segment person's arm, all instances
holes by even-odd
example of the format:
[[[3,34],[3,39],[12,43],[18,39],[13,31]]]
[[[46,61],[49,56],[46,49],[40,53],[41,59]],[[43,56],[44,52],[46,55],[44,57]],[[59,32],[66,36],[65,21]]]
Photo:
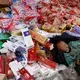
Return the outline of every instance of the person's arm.
[[[73,63],[72,61],[71,66],[73,66],[80,65],[80,61],[79,63],[80,57],[80,41],[73,41],[69,43],[69,45],[72,49],[70,54],[72,59],[73,59]],[[67,60],[69,60],[68,58]],[[69,55],[69,54],[68,53],[68,55]]]
[[[61,40],[66,42],[67,43],[68,43],[72,41],[77,41],[78,39],[76,37],[72,36],[65,32],[62,34],[63,35],[52,37],[54,38],[50,38],[50,42],[55,44],[56,42]]]
[[[75,67],[76,63],[77,62],[73,60],[71,56],[67,53],[64,53],[64,56],[68,65],[72,67]]]
[[[73,55],[75,57],[76,61],[80,59],[80,41],[73,41],[68,44],[72,49],[71,55]]]
[[[62,40],[66,42],[67,43],[71,42],[72,41],[77,41],[78,39],[76,37],[72,36],[65,32],[62,34]]]

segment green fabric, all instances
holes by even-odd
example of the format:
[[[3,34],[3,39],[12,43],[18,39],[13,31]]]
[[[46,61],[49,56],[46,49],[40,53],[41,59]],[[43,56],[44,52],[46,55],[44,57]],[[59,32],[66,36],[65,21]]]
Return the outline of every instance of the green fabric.
[[[2,48],[3,43],[7,40],[9,40],[10,35],[11,37],[10,33],[0,33],[0,48]]]
[[[3,43],[4,42],[0,41],[0,48],[2,48]]]
[[[69,66],[70,65],[74,67],[75,67],[75,62],[80,59],[80,41],[73,41],[69,43],[69,47],[71,48],[71,52],[67,53],[64,53],[65,58]]]
[[[1,33],[0,34],[0,40],[8,40],[10,36],[10,34],[6,33],[7,34]]]

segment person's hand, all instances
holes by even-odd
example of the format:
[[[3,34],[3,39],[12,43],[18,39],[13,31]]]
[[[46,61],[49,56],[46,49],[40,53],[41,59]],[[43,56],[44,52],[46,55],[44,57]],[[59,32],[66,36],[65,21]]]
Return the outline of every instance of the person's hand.
[[[78,60],[77,60],[76,64],[79,65],[80,65],[80,59]]]

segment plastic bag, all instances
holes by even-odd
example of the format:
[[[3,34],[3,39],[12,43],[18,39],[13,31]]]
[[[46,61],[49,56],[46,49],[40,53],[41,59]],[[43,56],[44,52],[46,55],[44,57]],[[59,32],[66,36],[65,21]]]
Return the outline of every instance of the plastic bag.
[[[59,72],[63,77],[64,80],[77,80],[78,77],[76,71],[75,72],[74,68],[68,67],[70,68],[67,68]]]

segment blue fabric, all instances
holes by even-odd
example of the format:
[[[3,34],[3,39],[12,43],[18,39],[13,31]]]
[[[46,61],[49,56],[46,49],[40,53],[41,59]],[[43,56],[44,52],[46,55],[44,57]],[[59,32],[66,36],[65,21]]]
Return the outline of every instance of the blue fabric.
[[[75,66],[76,61],[80,59],[80,41],[73,41],[68,44],[71,49],[71,52],[67,53],[64,53],[65,58],[67,63],[69,64],[67,65],[71,65]]]
[[[69,66],[72,62],[73,64],[73,59],[69,54],[65,53],[64,54],[66,61],[68,64]]]

